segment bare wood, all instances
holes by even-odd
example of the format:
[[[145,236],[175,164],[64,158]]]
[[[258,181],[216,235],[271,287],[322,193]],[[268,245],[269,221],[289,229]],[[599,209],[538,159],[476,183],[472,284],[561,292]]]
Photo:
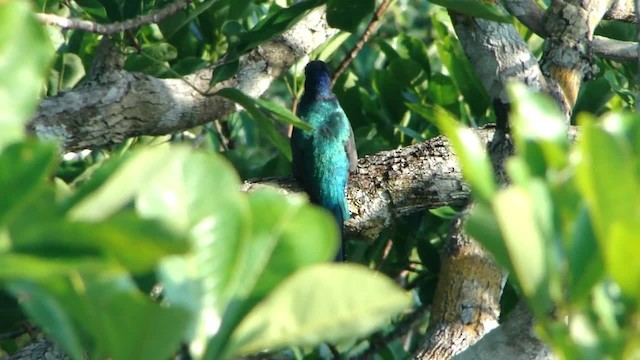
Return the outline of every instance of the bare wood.
[[[505,4],[509,13],[516,17],[521,23],[540,37],[547,38],[549,34],[544,26],[544,11],[535,0],[506,0]],[[633,61],[638,58],[640,53],[636,42],[622,41],[608,38],[601,36],[593,36],[592,50],[594,55],[609,59],[620,61]],[[633,15],[633,0],[619,0],[612,2],[610,7],[604,16],[605,18],[624,21],[635,22],[635,15]]]
[[[178,0],[157,11],[155,11],[147,15],[137,17],[120,22],[108,24],[102,24],[91,21],[61,17],[53,14],[41,13],[36,13],[36,18],[41,22],[45,24],[60,27],[64,29],[72,29],[81,30],[98,34],[109,35],[134,29],[153,23],[157,23],[185,8],[189,4],[194,0]]]
[[[487,93],[494,99],[499,99],[505,103],[509,102],[505,89],[509,80],[518,80],[535,89],[546,90],[547,84],[536,59],[531,53],[523,39],[512,24],[499,23],[469,16],[449,11],[457,35],[468,58]]]
[[[520,302],[516,307],[509,315],[508,319],[500,326],[491,331],[479,341],[454,358],[456,360],[552,360],[556,358],[549,348],[538,339],[533,330],[534,321],[532,316],[524,302]]]
[[[635,5],[634,0],[613,0],[611,5],[605,14],[603,18],[610,20],[617,20],[632,23],[639,23],[638,18],[635,11]]]
[[[442,265],[431,313],[430,324],[425,343],[415,357],[417,359],[449,359],[463,351],[497,326],[500,313],[500,298],[506,279],[506,273],[496,265],[491,256],[475,241],[466,236],[462,230],[463,219],[459,218],[453,223],[452,236],[448,241],[442,255]]]
[[[241,57],[239,70],[236,76],[209,89],[211,69],[204,69],[182,79],[160,79],[137,73],[130,73],[120,69],[115,69],[98,81],[91,80],[76,88],[42,100],[35,116],[28,125],[28,129],[40,137],[58,139],[65,150],[75,150],[117,144],[132,136],[168,134],[201,125],[229,114],[239,109],[231,102],[217,96],[203,96],[202,93],[213,92],[225,87],[234,87],[253,97],[261,95],[269,86],[272,81],[337,32],[327,26],[323,8],[318,8],[310,13],[290,29]]]

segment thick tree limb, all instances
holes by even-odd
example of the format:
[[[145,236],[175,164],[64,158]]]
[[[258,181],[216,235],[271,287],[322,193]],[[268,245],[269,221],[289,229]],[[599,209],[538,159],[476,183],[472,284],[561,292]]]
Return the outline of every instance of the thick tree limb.
[[[157,23],[185,8],[185,7],[194,0],[178,0],[157,11],[155,11],[147,15],[137,17],[120,22],[108,24],[101,24],[90,21],[78,19],[72,19],[59,16],[53,14],[41,13],[36,14],[37,19],[44,24],[56,26],[66,29],[76,29],[99,34],[108,35],[134,29],[153,23]]]
[[[550,35],[544,26],[544,14],[543,10],[535,0],[505,0],[507,10],[529,29],[541,37],[546,38]],[[639,53],[637,43],[612,39],[601,36],[593,36],[592,50],[594,55],[609,59],[620,61],[632,61],[639,57]],[[635,16],[633,13],[633,0],[619,0],[611,2],[611,6],[603,17],[610,19],[629,21],[635,22]]]
[[[547,346],[539,340],[533,331],[533,318],[523,301],[521,301],[511,313],[505,323],[490,332],[479,341],[470,347],[465,351],[454,357],[455,360],[551,360],[556,358]]]
[[[347,233],[371,239],[375,238],[382,230],[390,226],[397,217],[423,210],[449,205],[461,207],[468,202],[469,190],[463,180],[459,165],[446,138],[440,136],[427,141],[395,150],[385,151],[359,159],[357,173],[350,176],[347,191],[347,197],[352,218],[344,225]],[[264,187],[276,187],[286,192],[301,191],[292,178],[273,178],[264,180],[246,181],[243,190],[252,190]],[[488,144],[494,133],[494,128],[484,128],[475,130],[483,143]]]
[[[571,0],[567,1],[561,0],[554,0],[545,15],[545,30],[549,35],[542,59],[542,71],[560,85],[564,98],[570,109],[574,107],[583,79],[591,79],[597,72],[594,62],[591,45],[595,29],[610,5],[610,0]]]
[[[128,137],[143,135],[159,135],[172,133],[200,125],[229,114],[238,108],[231,102],[218,96],[203,96],[207,91],[211,93],[226,87],[233,87],[257,98],[269,87],[270,83],[295,63],[336,33],[327,26],[323,7],[311,12],[289,30],[260,46],[242,57],[237,75],[209,90],[212,69],[205,69],[182,79],[160,79],[137,73],[130,73],[120,69],[114,69],[99,81],[91,80],[74,89],[41,101],[35,116],[27,127],[42,138],[51,138],[59,140],[65,150],[76,150],[120,143]]]
[[[439,277],[430,319],[430,325],[423,348],[416,354],[415,359],[449,359],[464,350],[497,326],[500,313],[500,298],[506,279],[506,273],[495,263],[490,255],[475,241],[466,236],[462,230],[463,218],[454,221],[450,239],[448,240],[442,255],[442,269]]]

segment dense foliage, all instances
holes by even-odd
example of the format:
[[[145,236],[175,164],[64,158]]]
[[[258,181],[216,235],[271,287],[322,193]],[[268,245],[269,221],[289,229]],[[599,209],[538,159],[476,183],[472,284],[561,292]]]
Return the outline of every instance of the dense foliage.
[[[456,209],[445,207],[403,217],[371,243],[353,239],[348,246],[354,264],[330,264],[338,239],[329,215],[300,196],[286,196],[269,190],[246,194],[239,191],[241,179],[290,174],[287,126],[298,123],[288,110],[301,94],[304,64],[311,58],[325,60],[335,69],[355,44],[375,9],[376,1],[273,1],[219,0],[197,1],[165,21],[111,37],[126,55],[125,69],[162,77],[179,77],[224,59],[212,82],[222,81],[235,73],[239,56],[286,29],[309,9],[327,2],[329,22],[342,31],[272,84],[267,94],[257,101],[232,90],[220,94],[240,103],[247,109],[214,123],[169,136],[133,138],[116,147],[60,156],[54,143],[28,138],[22,129],[33,113],[39,96],[53,96],[82,82],[91,69],[100,35],[42,26],[32,13],[44,12],[108,23],[130,18],[164,7],[168,1],[79,0],[75,1],[12,0],[0,3],[0,260],[0,333],[9,333],[29,322],[41,328],[75,358],[152,359],[168,358],[187,342],[194,354],[214,359],[268,349],[287,352],[298,358],[328,357],[331,351],[350,356],[366,352],[385,359],[407,359],[423,335],[440,268],[438,253]],[[539,321],[540,336],[566,358],[630,357],[637,354],[640,266],[634,255],[640,251],[636,233],[640,216],[640,187],[640,128],[637,116],[623,111],[634,108],[636,66],[599,60],[600,74],[584,86],[575,111],[582,135],[574,145],[548,100],[513,86],[515,143],[519,155],[507,163],[513,186],[499,190],[484,151],[466,129],[494,121],[490,100],[465,57],[445,10],[428,2],[399,0],[392,4],[376,32],[335,84],[335,91],[352,123],[360,156],[413,144],[444,133],[451,138],[477,202],[467,228],[512,274],[502,299],[506,314],[520,296],[525,298]],[[14,353],[31,339],[26,335],[0,341],[0,355]],[[516,21],[482,4],[470,10],[476,15],[503,21]],[[542,40],[519,26],[533,53],[541,53]],[[601,30],[625,39],[634,33],[625,27],[603,26]]]

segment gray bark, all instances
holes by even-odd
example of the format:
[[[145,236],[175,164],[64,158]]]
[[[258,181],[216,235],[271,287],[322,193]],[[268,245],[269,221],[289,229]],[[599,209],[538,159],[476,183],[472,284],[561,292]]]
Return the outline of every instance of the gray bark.
[[[122,71],[122,64],[117,59],[104,71],[72,90],[63,92],[57,96],[43,99],[38,108],[36,115],[28,125],[28,129],[42,138],[59,140],[64,150],[76,150],[117,144],[130,137],[141,135],[162,135],[184,130],[218,119],[238,109],[233,102],[211,94],[223,88],[233,87],[252,97],[258,97],[267,89],[272,81],[286,71],[295,63],[336,33],[327,26],[323,8],[318,8],[310,13],[290,29],[241,57],[239,69],[236,76],[209,89],[212,69],[208,68],[181,79],[159,79],[147,75]]]
[[[556,358],[548,347],[538,339],[533,330],[534,321],[525,304],[521,301],[511,313],[505,323],[493,330],[483,337],[482,341],[476,343],[463,352],[454,357],[455,360],[500,360],[504,359],[513,360],[554,360]]]

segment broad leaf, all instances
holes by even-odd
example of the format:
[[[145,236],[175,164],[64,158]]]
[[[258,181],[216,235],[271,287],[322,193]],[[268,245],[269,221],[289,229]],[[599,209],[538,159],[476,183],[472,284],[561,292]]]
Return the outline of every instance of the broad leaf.
[[[327,21],[331,27],[351,32],[355,32],[357,30],[358,26],[366,16],[372,14],[375,8],[375,0],[344,1],[338,0],[327,0]]]
[[[233,337],[231,347],[235,353],[247,354],[266,349],[274,350],[286,346],[313,346],[325,342],[334,343],[347,339],[354,339],[368,334],[389,322],[391,318],[411,305],[411,297],[391,280],[359,265],[344,264],[344,265],[324,264],[304,268],[286,280],[265,301],[254,308],[242,323]]]
[[[152,302],[147,295],[140,293],[128,278],[117,275],[84,275],[76,273],[66,277],[54,278],[41,282],[15,281],[10,283],[9,288],[12,293],[23,300],[21,304],[26,312],[39,324],[75,359],[83,359],[85,349],[93,358],[132,359],[152,359],[167,358],[177,349],[182,338],[182,329],[187,325],[188,314],[184,309],[163,307]]]
[[[31,116],[38,102],[38,97],[45,79],[45,73],[54,50],[42,25],[34,17],[28,2],[15,0],[0,2],[0,35],[0,80],[0,108],[3,114],[0,118],[0,150],[7,144],[22,138],[24,131],[24,124]]]

